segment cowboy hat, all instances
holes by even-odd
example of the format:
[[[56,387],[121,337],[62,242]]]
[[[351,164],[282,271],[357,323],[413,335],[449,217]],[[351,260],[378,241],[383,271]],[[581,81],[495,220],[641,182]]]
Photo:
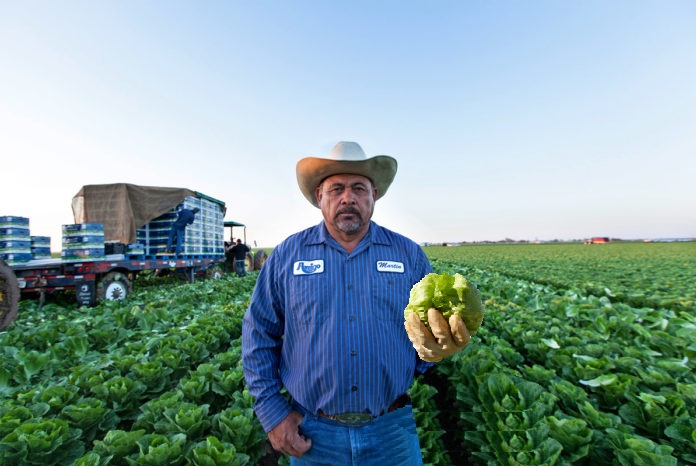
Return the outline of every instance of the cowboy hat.
[[[338,174],[351,174],[364,176],[370,179],[378,191],[377,199],[381,198],[386,192],[393,180],[397,170],[397,161],[390,156],[380,155],[368,158],[358,143],[342,141],[336,144],[326,158],[314,157],[307,157],[302,159],[297,163],[296,170],[297,180],[302,193],[315,207],[319,207],[315,194],[315,190],[323,180],[330,176]]]

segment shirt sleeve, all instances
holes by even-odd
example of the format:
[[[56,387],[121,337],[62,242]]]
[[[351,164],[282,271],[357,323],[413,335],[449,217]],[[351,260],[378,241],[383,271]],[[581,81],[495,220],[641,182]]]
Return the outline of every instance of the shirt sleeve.
[[[431,362],[427,362],[421,359],[417,356],[416,366],[415,371],[416,372],[415,376],[417,377],[419,375],[424,374],[427,370],[435,365],[435,363]]]
[[[277,281],[275,266],[277,254],[271,253],[265,265],[259,273],[250,304],[245,314],[242,325],[242,356],[245,379],[248,391],[255,399],[254,408],[258,419],[266,432],[271,430],[290,414],[291,408],[285,397],[281,394],[282,384],[279,372],[282,344],[282,335],[284,324],[284,319],[277,292],[274,285]]]

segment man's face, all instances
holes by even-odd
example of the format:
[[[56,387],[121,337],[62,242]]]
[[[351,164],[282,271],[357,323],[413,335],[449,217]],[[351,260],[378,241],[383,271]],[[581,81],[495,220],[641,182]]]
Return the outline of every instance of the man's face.
[[[361,175],[340,174],[328,177],[316,189],[315,193],[318,203],[328,227],[333,228],[347,235],[352,235],[366,231],[374,210],[374,205],[377,194],[377,190],[372,184],[371,180]]]

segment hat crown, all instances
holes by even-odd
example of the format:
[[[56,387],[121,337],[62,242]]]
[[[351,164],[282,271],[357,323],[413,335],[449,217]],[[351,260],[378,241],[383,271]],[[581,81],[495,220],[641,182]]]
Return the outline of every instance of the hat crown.
[[[296,174],[299,187],[306,199],[316,207],[319,207],[315,190],[325,178],[337,174],[350,174],[363,176],[370,179],[378,192],[376,199],[381,198],[386,192],[393,180],[397,170],[397,162],[393,157],[386,155],[379,155],[368,158],[358,143],[347,141],[338,142],[326,157],[306,157],[297,162],[296,169]]]
[[[337,143],[328,155],[327,159],[338,161],[362,161],[367,159],[366,154],[358,143],[347,141],[342,141]]]

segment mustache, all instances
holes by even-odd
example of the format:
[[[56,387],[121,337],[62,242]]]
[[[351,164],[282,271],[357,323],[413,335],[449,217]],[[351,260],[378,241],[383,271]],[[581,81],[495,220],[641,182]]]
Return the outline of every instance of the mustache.
[[[337,211],[336,215],[347,214],[353,214],[358,216],[361,217],[359,210],[353,207],[346,207]]]

